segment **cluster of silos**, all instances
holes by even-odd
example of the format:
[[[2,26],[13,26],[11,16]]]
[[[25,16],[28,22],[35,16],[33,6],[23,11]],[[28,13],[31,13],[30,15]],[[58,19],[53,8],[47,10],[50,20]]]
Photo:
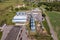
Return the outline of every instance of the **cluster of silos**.
[[[32,15],[31,14],[30,21],[30,28],[32,32],[35,32],[35,21]]]

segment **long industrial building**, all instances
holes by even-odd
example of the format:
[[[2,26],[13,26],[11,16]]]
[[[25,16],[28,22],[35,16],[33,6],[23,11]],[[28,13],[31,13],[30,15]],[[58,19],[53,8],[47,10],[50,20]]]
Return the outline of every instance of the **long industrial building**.
[[[12,22],[16,24],[14,25],[25,25],[25,24],[27,21],[27,16],[25,12],[17,12],[17,13],[13,18]]]

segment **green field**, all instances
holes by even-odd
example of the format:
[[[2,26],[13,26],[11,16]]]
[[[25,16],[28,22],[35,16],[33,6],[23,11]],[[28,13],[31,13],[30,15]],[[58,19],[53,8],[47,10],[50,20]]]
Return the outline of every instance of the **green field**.
[[[12,19],[13,17],[16,13],[14,11],[10,11],[10,9],[11,7],[9,6],[13,6],[19,4],[23,4],[22,0],[5,0],[7,1],[0,2],[0,26],[4,24],[5,23],[9,25],[12,24],[10,25],[14,25],[12,23]]]
[[[0,32],[0,40],[2,36],[2,32]]]
[[[58,36],[59,40],[60,40],[60,12],[52,11],[50,12],[49,10],[48,13],[47,13],[50,19],[52,25]]]
[[[8,0],[10,1],[5,1],[1,3],[0,4],[0,10],[3,10],[7,7],[11,5],[22,4],[23,3],[22,0]]]
[[[12,25],[12,20],[16,13],[14,12],[9,12],[7,11],[5,12],[1,15],[0,16],[1,21],[0,19],[0,25],[3,25],[5,23],[9,25]]]

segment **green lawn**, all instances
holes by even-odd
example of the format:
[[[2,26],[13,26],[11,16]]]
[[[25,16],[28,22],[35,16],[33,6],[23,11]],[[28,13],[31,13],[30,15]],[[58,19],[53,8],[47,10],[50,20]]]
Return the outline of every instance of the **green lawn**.
[[[60,40],[60,12],[51,11],[53,12],[48,11],[48,13],[47,13],[50,19],[51,23],[53,26],[53,27],[57,34],[59,39]]]
[[[2,32],[0,32],[0,40],[2,36]]]

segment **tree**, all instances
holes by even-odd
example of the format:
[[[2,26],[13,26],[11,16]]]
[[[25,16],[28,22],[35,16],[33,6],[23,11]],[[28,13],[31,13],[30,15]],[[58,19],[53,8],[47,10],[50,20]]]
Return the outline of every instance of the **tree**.
[[[0,2],[3,2],[5,0],[0,0]]]
[[[19,11],[19,8],[15,8],[15,11]]]
[[[43,14],[41,15],[44,17],[47,15]]]

